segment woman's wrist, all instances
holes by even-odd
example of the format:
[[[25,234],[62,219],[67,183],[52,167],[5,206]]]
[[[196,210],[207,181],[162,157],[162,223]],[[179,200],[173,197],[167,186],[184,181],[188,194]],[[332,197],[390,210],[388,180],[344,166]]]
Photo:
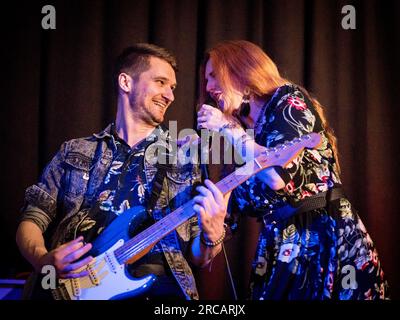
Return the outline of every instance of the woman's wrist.
[[[235,150],[245,162],[254,158],[254,145],[255,141],[254,138],[254,134],[247,132],[240,124],[237,120],[227,118],[219,130],[219,133],[229,140]]]
[[[219,133],[224,133],[228,130],[239,129],[241,128],[241,126],[238,122],[231,118],[223,117],[224,119],[224,121],[222,121],[222,124],[218,130]]]

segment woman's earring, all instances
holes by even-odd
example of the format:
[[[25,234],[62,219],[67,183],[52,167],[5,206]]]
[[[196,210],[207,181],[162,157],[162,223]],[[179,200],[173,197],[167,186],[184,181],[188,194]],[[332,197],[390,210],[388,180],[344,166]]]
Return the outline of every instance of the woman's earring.
[[[249,115],[250,111],[250,90],[246,89],[245,90],[244,95],[243,95],[239,113],[241,117],[246,117]]]

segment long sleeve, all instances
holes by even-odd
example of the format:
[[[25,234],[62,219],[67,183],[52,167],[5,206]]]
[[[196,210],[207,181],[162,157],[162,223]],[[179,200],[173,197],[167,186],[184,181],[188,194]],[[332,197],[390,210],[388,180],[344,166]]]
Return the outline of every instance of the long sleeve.
[[[44,232],[50,223],[56,216],[57,202],[61,187],[61,182],[64,172],[63,162],[65,157],[65,142],[58,152],[49,163],[44,170],[40,178],[39,182],[27,188],[25,194],[25,204],[22,213],[21,221],[28,220],[33,221]]]

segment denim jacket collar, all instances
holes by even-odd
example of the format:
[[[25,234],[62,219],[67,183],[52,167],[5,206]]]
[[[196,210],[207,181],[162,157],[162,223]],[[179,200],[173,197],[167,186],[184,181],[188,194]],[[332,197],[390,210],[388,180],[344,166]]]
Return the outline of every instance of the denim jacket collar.
[[[169,137],[169,133],[166,127],[165,126],[161,124],[162,125],[158,125],[146,139],[147,140],[152,142],[156,141],[158,137],[163,137],[166,141]],[[117,133],[115,127],[115,123],[110,123],[107,127],[100,132],[98,133],[94,133],[93,136],[98,139],[102,139],[109,138],[113,139],[113,143],[115,140],[115,136],[113,135],[117,135]]]
[[[110,123],[107,127],[100,132],[98,133],[94,133],[93,136],[99,139],[104,139],[105,137],[112,138],[112,128],[114,127],[114,123]]]

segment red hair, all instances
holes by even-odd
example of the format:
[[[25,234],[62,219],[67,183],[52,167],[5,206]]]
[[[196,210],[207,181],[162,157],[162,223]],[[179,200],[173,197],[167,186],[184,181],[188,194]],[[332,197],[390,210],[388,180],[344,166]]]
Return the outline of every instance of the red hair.
[[[210,60],[214,70],[215,76],[224,92],[227,93],[227,105],[223,110],[230,115],[234,114],[234,109],[229,98],[231,92],[236,91],[243,93],[247,89],[254,98],[267,98],[273,94],[278,87],[291,82],[281,76],[276,65],[268,55],[258,46],[250,42],[243,40],[232,40],[221,42],[206,52],[205,60],[200,69],[200,105],[204,103],[207,97],[205,75],[205,64]],[[338,159],[337,141],[333,131],[328,123],[321,104],[314,98],[303,88],[304,92],[312,102],[315,109],[321,119],[327,137],[333,149],[338,171],[340,171]]]
[[[205,63],[210,60],[212,64],[217,78],[223,90],[228,94],[233,91],[243,92],[246,88],[254,95],[261,97],[271,94],[280,86],[289,82],[281,77],[275,64],[261,48],[250,42],[241,40],[235,41],[226,41],[218,44],[207,52]],[[203,80],[202,85],[202,92],[200,99],[206,96],[205,88],[204,69],[204,65],[200,76]],[[227,100],[228,106],[225,112],[232,114],[234,110]]]

